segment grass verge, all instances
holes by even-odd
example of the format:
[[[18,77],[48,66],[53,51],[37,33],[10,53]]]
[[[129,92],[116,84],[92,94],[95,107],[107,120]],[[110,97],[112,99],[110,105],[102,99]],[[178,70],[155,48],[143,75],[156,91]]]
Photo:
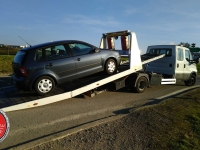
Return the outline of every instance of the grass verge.
[[[171,149],[181,150],[200,149],[200,89],[197,89],[184,95],[175,97],[171,99],[164,101],[160,104],[154,107],[150,107],[141,111],[145,111],[140,114],[148,114],[148,118],[144,116],[146,119],[146,128],[145,133],[152,139],[150,147],[154,149],[166,149],[164,150]]]
[[[14,55],[0,55],[0,74],[11,74],[12,72],[12,64],[11,66],[12,62],[12,61],[14,57]]]

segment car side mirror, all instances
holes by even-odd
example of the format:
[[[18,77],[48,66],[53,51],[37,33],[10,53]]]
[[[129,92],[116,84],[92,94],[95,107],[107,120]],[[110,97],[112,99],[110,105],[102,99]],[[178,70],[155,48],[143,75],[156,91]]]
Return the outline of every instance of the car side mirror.
[[[94,50],[95,52],[96,53],[100,52],[100,49],[96,49]]]

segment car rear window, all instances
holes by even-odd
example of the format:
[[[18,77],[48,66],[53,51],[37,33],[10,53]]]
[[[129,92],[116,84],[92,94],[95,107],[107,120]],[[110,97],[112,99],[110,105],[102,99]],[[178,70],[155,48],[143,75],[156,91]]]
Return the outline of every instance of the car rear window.
[[[21,64],[27,52],[28,51],[21,50],[19,51],[18,51],[14,58],[13,62],[16,63],[17,63]]]
[[[168,57],[172,55],[172,49],[150,49],[149,53],[152,54],[156,55],[165,54],[165,56],[169,56]]]

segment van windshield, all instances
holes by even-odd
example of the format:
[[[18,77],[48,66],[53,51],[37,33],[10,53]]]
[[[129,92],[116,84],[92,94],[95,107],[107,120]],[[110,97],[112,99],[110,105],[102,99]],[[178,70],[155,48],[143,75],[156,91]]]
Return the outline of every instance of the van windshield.
[[[19,51],[18,51],[14,58],[13,62],[19,64],[21,64],[24,58],[26,53],[27,53],[27,51],[21,50]]]
[[[165,54],[167,56],[171,56],[172,54],[172,49],[150,49],[149,53],[154,55],[158,55]]]

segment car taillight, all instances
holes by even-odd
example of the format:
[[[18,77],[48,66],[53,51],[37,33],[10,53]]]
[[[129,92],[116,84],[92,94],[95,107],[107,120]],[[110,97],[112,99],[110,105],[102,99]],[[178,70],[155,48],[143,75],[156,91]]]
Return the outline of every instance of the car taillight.
[[[22,76],[27,76],[27,74],[25,66],[21,66],[20,69]]]

